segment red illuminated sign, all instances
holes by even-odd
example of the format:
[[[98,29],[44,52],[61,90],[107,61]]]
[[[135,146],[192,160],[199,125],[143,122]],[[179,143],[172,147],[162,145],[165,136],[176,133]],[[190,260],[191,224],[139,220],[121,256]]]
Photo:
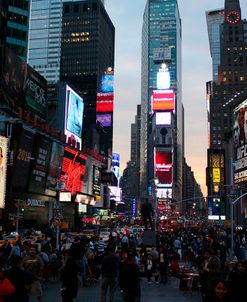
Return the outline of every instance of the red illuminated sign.
[[[175,95],[173,90],[171,89],[167,90],[153,90],[153,93],[151,98],[152,102],[152,107],[153,111],[171,111],[175,109]]]
[[[158,177],[159,183],[164,184],[171,184],[172,182],[172,153],[164,152],[156,152],[156,176]]]
[[[83,176],[85,172],[85,164],[87,157],[79,153],[78,151],[65,147],[64,152],[64,157],[62,167],[61,178],[60,178],[62,185],[63,186],[61,186],[63,190],[70,191],[73,195],[77,192],[82,192],[83,186]]]
[[[113,92],[106,93],[102,93],[102,92],[97,94],[96,111],[98,113],[106,113],[113,112],[114,96]]]

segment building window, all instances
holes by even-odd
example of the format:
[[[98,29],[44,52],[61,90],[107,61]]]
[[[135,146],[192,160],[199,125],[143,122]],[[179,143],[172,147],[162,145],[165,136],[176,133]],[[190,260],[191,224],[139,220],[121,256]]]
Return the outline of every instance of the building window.
[[[97,11],[98,8],[98,4],[97,3],[93,3],[92,5],[92,9],[93,11]]]
[[[64,9],[65,13],[70,13],[70,5],[65,5]]]
[[[79,12],[79,5],[77,4],[75,4],[73,8],[75,13]]]

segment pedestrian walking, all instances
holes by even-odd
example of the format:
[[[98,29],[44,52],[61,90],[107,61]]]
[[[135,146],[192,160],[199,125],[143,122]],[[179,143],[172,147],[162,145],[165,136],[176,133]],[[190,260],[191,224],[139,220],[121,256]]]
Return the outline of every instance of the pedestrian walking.
[[[120,287],[123,293],[123,297],[124,301],[129,302],[136,302],[140,301],[141,292],[140,285],[140,273],[138,267],[135,262],[135,255],[131,253],[129,253],[126,260],[125,261],[121,263],[120,268],[119,277],[119,281]]]
[[[109,296],[110,302],[113,302],[114,298],[114,295],[117,283],[117,279],[119,268],[120,259],[119,258],[115,253],[115,246],[110,246],[109,248],[108,246],[108,251],[107,255],[105,255],[102,261],[102,267],[101,269],[102,273],[101,294],[101,302],[106,302],[107,298],[107,293],[109,289]]]
[[[79,272],[78,265],[75,259],[74,258],[74,251],[70,249],[65,251],[65,261],[64,265],[61,270],[61,274],[60,281],[62,282],[61,289],[62,301],[65,302],[73,302],[73,298],[74,299],[77,297],[79,277],[78,276]]]

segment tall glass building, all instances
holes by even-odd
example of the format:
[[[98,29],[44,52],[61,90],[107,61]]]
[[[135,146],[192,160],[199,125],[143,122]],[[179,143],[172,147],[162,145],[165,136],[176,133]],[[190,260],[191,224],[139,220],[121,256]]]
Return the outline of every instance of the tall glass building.
[[[157,74],[162,63],[166,63],[169,69],[171,78],[171,86],[174,90],[176,95],[176,105],[174,117],[174,127],[173,132],[174,136],[172,149],[173,155],[173,195],[176,200],[182,200],[182,177],[184,150],[184,136],[182,95],[181,70],[181,21],[178,7],[177,0],[147,0],[143,19],[142,36],[142,54],[141,115],[141,141],[140,190],[143,195],[147,195],[150,188],[155,177],[154,166],[154,151],[153,140],[151,100],[152,91],[156,89],[157,85]]]
[[[218,67],[220,64],[220,50],[221,30],[221,26],[224,21],[224,9],[218,9],[216,10],[206,11],[206,16],[208,32],[210,51],[211,56],[212,60],[212,68],[213,82],[217,83],[218,79]]]
[[[7,0],[7,27],[5,40],[6,46],[13,50],[19,57],[26,61],[27,59],[27,50],[28,36],[29,14],[29,0]],[[1,30],[2,32],[2,27]]]

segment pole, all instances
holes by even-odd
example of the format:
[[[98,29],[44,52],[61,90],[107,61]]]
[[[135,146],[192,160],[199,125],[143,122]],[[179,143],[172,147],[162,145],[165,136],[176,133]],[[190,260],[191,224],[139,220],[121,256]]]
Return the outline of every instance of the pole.
[[[59,235],[60,231],[59,227],[59,223],[57,223],[56,232],[56,248],[58,252],[60,247],[59,244]]]
[[[19,204],[17,208],[16,221],[16,233],[18,233],[19,229]]]
[[[233,258],[233,254],[234,240],[234,216],[233,212],[234,208],[233,207],[234,205],[232,200],[230,200],[230,213],[231,229],[231,236],[230,255],[231,259]]]

